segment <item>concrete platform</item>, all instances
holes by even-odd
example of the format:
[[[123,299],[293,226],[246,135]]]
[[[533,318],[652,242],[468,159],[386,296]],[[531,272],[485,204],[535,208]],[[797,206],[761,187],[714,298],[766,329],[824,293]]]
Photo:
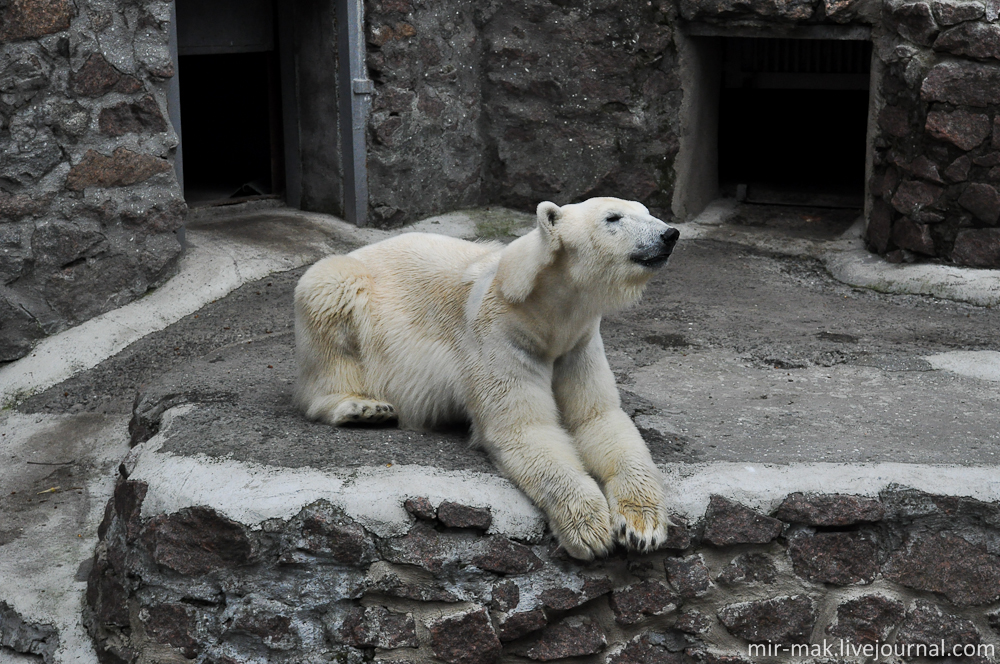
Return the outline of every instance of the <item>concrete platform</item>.
[[[257,209],[192,220],[188,228],[189,249],[181,275],[145,299],[46,341],[30,356],[0,369],[1,512],[8,517],[0,529],[0,604],[17,620],[0,618],[0,658],[32,649],[5,637],[19,623],[47,626],[49,636],[32,646],[44,661],[97,661],[78,616],[98,525],[118,470],[149,487],[141,513],[145,519],[193,505],[208,505],[227,517],[255,529],[270,519],[288,519],[317,499],[328,500],[381,538],[405,534],[413,520],[400,506],[419,486],[420,496],[492,507],[495,534],[540,543],[544,524],[535,508],[466,443],[464,432],[418,433],[393,429],[335,429],[303,420],[290,405],[293,378],[291,292],[304,267],[327,253],[344,251],[391,234],[357,229],[332,218],[281,209]],[[863,251],[852,214],[824,210],[743,206],[723,201],[681,229],[681,241],[669,266],[653,281],[639,306],[606,319],[601,329],[624,401],[666,475],[676,514],[697,521],[714,493],[769,512],[784,495],[800,490],[873,496],[895,484],[937,494],[1000,501],[1000,336],[1000,272],[922,265],[886,265]],[[421,221],[417,228],[462,237],[513,237],[530,227],[531,217],[489,209]]]

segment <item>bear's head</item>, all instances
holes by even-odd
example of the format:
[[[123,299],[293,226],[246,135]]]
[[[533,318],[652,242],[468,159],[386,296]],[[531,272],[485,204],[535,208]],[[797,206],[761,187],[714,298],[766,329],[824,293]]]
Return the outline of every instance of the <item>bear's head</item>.
[[[550,202],[540,203],[537,208],[537,229],[510,244],[503,252],[498,270],[501,291],[508,301],[521,302],[529,296],[543,273],[590,293],[606,307],[620,306],[637,300],[646,284],[658,268],[666,264],[679,236],[678,231],[650,214],[647,208],[639,203],[615,198],[593,198],[581,203],[559,206]]]

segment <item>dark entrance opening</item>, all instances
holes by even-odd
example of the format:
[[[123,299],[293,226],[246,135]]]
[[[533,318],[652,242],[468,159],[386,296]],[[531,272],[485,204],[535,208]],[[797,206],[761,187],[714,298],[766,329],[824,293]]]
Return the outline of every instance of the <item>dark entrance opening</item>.
[[[863,204],[869,97],[871,43],[867,41],[802,39],[730,38],[722,39],[722,85],[719,108],[719,180],[723,193],[752,202],[860,208]]]
[[[281,88],[275,36],[275,10],[272,0],[178,0],[178,56],[185,198],[191,206],[258,197],[278,197],[284,188],[281,104]]]

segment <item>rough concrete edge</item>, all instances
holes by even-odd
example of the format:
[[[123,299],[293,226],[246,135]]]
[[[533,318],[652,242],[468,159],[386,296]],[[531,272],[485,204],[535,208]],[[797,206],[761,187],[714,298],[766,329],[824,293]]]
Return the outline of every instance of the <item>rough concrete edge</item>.
[[[141,510],[144,518],[197,505],[209,506],[235,521],[255,527],[272,518],[288,519],[306,505],[320,499],[328,500],[380,536],[398,536],[408,531],[413,521],[402,506],[406,498],[426,496],[436,505],[446,499],[477,507],[489,507],[494,515],[490,531],[517,539],[537,541],[544,531],[544,517],[528,498],[509,481],[498,476],[470,471],[449,471],[413,465],[323,471],[312,469],[288,469],[239,461],[158,452],[170,435],[170,420],[196,406],[183,406],[168,411],[163,431],[130,452],[129,479],[145,482],[150,486]],[[718,494],[770,514],[790,492],[839,493],[873,496],[893,485],[940,495],[966,496],[989,502],[1000,502],[1000,465],[976,466],[890,463],[804,463],[783,465],[712,462],[699,464],[675,463],[661,465],[670,510],[692,522],[701,519],[712,495]]]

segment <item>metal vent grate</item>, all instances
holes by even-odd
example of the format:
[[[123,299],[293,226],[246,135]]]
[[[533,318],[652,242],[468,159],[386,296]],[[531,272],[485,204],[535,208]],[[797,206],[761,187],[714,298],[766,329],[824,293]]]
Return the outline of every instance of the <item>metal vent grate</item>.
[[[729,46],[737,52],[731,55],[739,62],[739,70],[743,73],[810,73],[833,74],[868,74],[873,45],[868,41],[752,38],[737,38],[729,41]]]

